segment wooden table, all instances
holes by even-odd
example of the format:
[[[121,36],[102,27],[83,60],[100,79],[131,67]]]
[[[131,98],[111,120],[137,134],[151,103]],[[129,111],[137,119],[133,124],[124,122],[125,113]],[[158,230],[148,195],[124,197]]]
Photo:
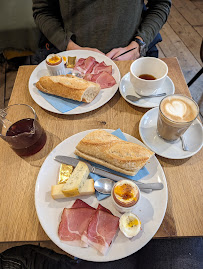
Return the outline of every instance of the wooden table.
[[[0,145],[1,152],[0,157],[0,188],[1,192],[0,201],[1,222],[0,237],[0,242],[25,241],[38,241],[49,240],[39,223],[35,208],[34,201],[35,184],[40,167],[48,154],[55,146],[68,137],[81,131],[98,128],[113,129],[120,128],[122,131],[140,139],[138,128],[139,122],[143,115],[148,109],[139,108],[129,104],[123,99],[118,91],[114,97],[106,104],[102,107],[94,111],[85,114],[77,115],[60,115],[49,112],[38,106],[32,99],[28,90],[28,85],[29,77],[36,66],[22,66],[19,69],[9,104],[20,103],[30,104],[35,110],[48,135],[48,141],[44,149],[38,154],[26,159],[22,159],[14,153],[1,138]],[[203,236],[203,201],[202,197],[203,189],[202,177],[203,171],[202,167],[203,155],[202,149],[198,154],[190,158],[182,160],[171,160],[157,156],[164,170],[167,179],[169,196],[167,210],[162,224],[154,238],[162,237]],[[186,95],[190,95],[182,73],[176,58],[167,58],[163,60],[167,63],[169,70],[168,74],[175,84],[176,93],[181,93]],[[125,62],[116,62],[119,68],[122,76],[128,72],[131,62],[130,60]]]

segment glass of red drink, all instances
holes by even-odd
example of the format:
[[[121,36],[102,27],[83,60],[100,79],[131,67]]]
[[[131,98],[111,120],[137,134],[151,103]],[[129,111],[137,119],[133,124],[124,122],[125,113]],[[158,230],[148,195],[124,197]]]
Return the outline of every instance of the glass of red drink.
[[[38,120],[35,110],[31,106],[24,104],[14,104],[4,109],[0,110],[0,137],[6,141],[16,153],[20,156],[29,156],[34,154],[40,151],[44,146],[46,142],[47,137],[45,132]]]

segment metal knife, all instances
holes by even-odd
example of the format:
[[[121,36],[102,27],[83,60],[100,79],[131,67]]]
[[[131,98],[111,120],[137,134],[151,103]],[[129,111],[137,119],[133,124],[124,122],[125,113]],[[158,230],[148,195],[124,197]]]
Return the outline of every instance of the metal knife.
[[[90,171],[91,172],[106,178],[113,179],[111,180],[117,181],[127,179],[129,179],[112,173],[99,168],[93,166],[84,160],[82,160],[67,156],[55,156],[55,158],[54,159],[59,162],[62,163],[74,166],[75,167],[78,163],[80,161],[84,161],[87,165]],[[137,184],[139,188],[144,189],[160,190],[164,187],[162,183],[143,183],[136,181],[135,183]]]

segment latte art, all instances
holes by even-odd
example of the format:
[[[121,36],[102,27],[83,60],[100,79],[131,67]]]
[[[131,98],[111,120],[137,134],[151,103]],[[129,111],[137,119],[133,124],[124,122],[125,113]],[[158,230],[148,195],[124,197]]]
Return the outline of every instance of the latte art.
[[[161,104],[161,110],[164,116],[173,121],[182,122],[189,122],[193,120],[197,115],[197,108],[193,101],[185,97],[179,96],[180,97],[175,96],[174,97],[166,98],[165,98]]]
[[[183,118],[187,111],[187,107],[184,102],[175,100],[170,103],[166,103],[165,108],[165,109],[169,115],[181,118]]]

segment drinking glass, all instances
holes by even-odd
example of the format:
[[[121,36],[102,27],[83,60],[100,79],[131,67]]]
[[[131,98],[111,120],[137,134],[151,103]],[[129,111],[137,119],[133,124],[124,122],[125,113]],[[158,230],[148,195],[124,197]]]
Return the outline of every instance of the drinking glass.
[[[0,110],[0,137],[9,144],[12,149],[20,156],[29,156],[34,154],[40,151],[44,146],[46,142],[47,137],[45,132],[38,120],[35,110],[31,106],[24,104],[16,104],[8,106],[7,108]]]

